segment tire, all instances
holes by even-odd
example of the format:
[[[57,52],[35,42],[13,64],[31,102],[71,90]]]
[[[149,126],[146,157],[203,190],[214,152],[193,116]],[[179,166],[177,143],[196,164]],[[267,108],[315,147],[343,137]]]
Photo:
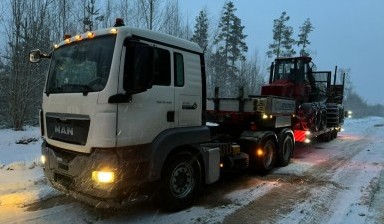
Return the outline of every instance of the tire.
[[[250,168],[252,172],[264,175],[270,172],[273,168],[275,164],[276,158],[276,154],[277,148],[275,142],[271,139],[270,138],[265,140],[262,144],[262,155],[258,155],[257,151],[250,153]]]
[[[333,130],[333,137],[335,140],[338,136],[338,131],[337,130]]]
[[[159,190],[155,194],[154,199],[156,204],[162,208],[169,211],[178,211],[186,208],[192,205],[195,197],[198,193],[200,189],[202,180],[201,165],[196,156],[189,152],[183,152],[175,155],[169,160],[165,166],[161,181]]]
[[[325,142],[330,142],[332,139],[332,133],[333,132],[329,131],[325,133],[324,132],[325,138]]]
[[[279,152],[277,156],[277,162],[279,166],[283,167],[288,165],[293,155],[294,147],[294,143],[293,139],[291,135],[287,134],[288,135],[285,135],[284,139],[279,145]]]
[[[326,132],[322,134],[319,136],[318,136],[317,140],[320,142],[328,142],[332,140],[332,136],[333,134],[329,131],[327,132]]]

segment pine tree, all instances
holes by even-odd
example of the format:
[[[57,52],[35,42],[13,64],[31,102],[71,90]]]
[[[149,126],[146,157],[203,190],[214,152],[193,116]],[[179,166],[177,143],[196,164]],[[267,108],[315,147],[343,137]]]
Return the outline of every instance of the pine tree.
[[[289,26],[284,30],[283,36],[283,40],[282,43],[283,49],[282,56],[289,57],[290,57],[296,54],[296,52],[293,48],[296,42],[295,39],[292,38],[293,32],[293,28]]]
[[[194,27],[195,28],[193,36],[190,40],[198,44],[202,49],[206,49],[208,45],[208,20],[206,11],[202,10],[201,10],[198,17],[196,17],[196,23]]]
[[[300,55],[303,56],[309,55],[305,48],[309,45],[310,45],[309,36],[309,34],[314,28],[311,23],[309,18],[307,18],[303,25],[300,28],[300,34],[298,35],[299,39],[297,43],[298,47],[302,46],[302,48],[300,50]]]
[[[292,38],[293,30],[292,26],[287,26],[286,23],[290,18],[287,14],[286,12],[282,12],[281,16],[277,19],[274,20],[273,37],[273,43],[269,45],[269,49],[270,49],[267,53],[268,57],[272,57],[274,55],[277,57],[283,56],[287,56],[288,57],[293,55],[297,52],[292,48],[296,41]]]
[[[219,35],[215,38],[214,43],[217,47],[215,54],[216,65],[213,65],[217,68],[215,70],[216,80],[220,80],[222,84],[221,87],[234,87],[237,81],[240,63],[245,60],[244,53],[247,52],[248,48],[245,42],[246,35],[243,34],[244,26],[241,25],[241,21],[235,14],[236,9],[232,1],[228,1],[224,6],[223,14],[220,21],[218,28],[219,28]]]

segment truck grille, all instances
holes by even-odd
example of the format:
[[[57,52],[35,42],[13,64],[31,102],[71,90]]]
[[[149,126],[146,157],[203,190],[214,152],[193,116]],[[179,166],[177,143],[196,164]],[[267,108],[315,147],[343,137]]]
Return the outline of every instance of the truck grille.
[[[82,145],[86,145],[89,129],[90,123],[90,119],[88,115],[62,114],[64,113],[46,113],[45,118],[46,118],[47,132],[48,138],[65,142],[75,144]]]

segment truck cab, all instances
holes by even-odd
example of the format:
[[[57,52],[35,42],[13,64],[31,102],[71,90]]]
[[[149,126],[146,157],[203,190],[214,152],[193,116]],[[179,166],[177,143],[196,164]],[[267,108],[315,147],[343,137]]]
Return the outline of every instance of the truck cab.
[[[195,155],[208,153],[208,149],[192,145],[210,140],[210,133],[205,123],[203,114],[205,110],[205,80],[204,57],[201,49],[197,44],[170,36],[148,30],[119,26],[66,37],[64,41],[56,45],[50,54],[44,54],[38,50],[33,50],[30,54],[30,62],[38,62],[43,58],[49,58],[50,62],[40,115],[40,123],[43,137],[42,154],[45,174],[53,186],[99,207],[120,206],[123,200],[132,196],[137,191],[142,190],[147,183],[155,183],[165,176],[179,180],[172,188],[163,189],[159,202],[168,194],[175,198],[174,207],[183,207],[179,199],[192,200],[200,183],[214,182],[218,177],[205,176],[207,180],[200,180],[196,183],[182,177],[202,174],[196,169],[208,169],[207,160],[199,157],[197,161]],[[184,161],[194,159],[191,164],[182,163],[171,177],[166,171],[175,164],[171,161]]]

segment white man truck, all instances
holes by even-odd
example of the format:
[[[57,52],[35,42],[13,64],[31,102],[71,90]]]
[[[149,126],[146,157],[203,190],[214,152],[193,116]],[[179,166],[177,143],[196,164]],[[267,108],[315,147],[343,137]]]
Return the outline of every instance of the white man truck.
[[[43,96],[40,122],[43,139],[42,150],[42,159],[45,175],[54,187],[90,204],[100,207],[120,207],[144,195],[153,199],[155,203],[168,210],[178,210],[190,206],[202,187],[218,180],[222,169],[249,170],[264,173],[268,172],[276,165],[284,166],[288,164],[293,153],[295,141],[292,126],[292,118],[295,112],[295,101],[284,97],[264,96],[225,98],[215,97],[207,100],[204,57],[203,52],[197,44],[153,31],[122,26],[117,26],[68,37],[55,47],[51,53],[45,54],[38,50],[31,51],[29,61],[35,63],[44,58],[51,59]]]

